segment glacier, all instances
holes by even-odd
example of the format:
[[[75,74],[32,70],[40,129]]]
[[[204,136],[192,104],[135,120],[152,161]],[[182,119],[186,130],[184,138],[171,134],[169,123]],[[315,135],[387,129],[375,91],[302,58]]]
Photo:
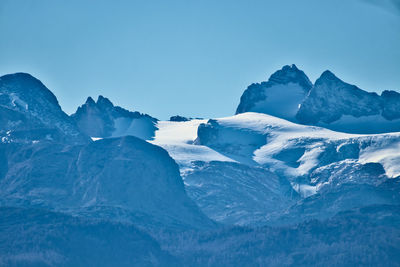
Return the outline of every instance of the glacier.
[[[399,176],[395,171],[400,163],[395,148],[391,154],[386,154],[387,148],[400,146],[400,133],[376,134],[371,135],[342,133],[319,127],[297,124],[265,114],[248,112],[230,117],[210,120],[199,125],[197,136],[193,133],[192,125],[200,123],[195,121],[173,123],[167,122],[168,130],[164,130],[161,121],[154,142],[165,148],[180,165],[187,192],[207,215],[217,221],[240,225],[247,224],[275,224],[285,209],[289,209],[291,205],[299,205],[305,199],[321,197],[346,185],[358,187],[374,184],[373,190],[381,190],[377,186]],[[399,198],[391,193],[370,204],[396,204]],[[308,212],[318,218],[325,218],[328,213],[316,207]],[[334,203],[330,214],[334,214],[347,208]],[[268,191],[275,187],[276,204],[268,198],[272,193]],[[309,219],[307,212],[302,212],[295,220]],[[354,194],[347,200],[354,201],[362,199],[360,195]],[[273,210],[267,209],[268,205],[277,208],[278,212],[273,215]],[[239,193],[234,190],[241,184],[249,185],[241,187]],[[185,137],[175,133],[191,132]],[[218,160],[214,155],[223,155],[223,159]],[[210,150],[216,152],[205,154],[203,150]],[[252,199],[261,206],[258,210]],[[263,204],[263,197],[256,197],[258,194],[267,198]],[[249,197],[242,196],[238,199],[239,194],[245,194]],[[185,147],[184,152],[180,153],[183,145]],[[272,184],[264,188],[267,182]],[[375,155],[386,155],[379,158]],[[178,127],[175,131],[170,127]],[[190,150],[190,146],[196,147]]]

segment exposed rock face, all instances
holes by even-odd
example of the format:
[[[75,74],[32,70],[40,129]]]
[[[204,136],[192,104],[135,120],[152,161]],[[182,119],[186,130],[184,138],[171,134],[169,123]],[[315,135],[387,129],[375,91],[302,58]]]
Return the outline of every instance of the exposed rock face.
[[[251,85],[246,89],[241,98],[240,103],[237,109],[236,114],[247,112],[257,112],[264,113],[290,120],[293,120],[300,105],[308,93],[312,86],[312,84],[306,75],[294,65],[289,66],[285,66],[280,70],[271,75],[271,76],[267,82],[257,83]]]
[[[0,77],[0,137],[3,142],[28,142],[46,139],[62,142],[83,143],[90,141],[87,135],[82,134],[71,119],[61,109],[56,98],[40,81],[28,74],[22,73],[17,73]]]
[[[178,115],[174,115],[176,116],[171,116],[170,119],[170,121],[175,121],[179,122],[188,121],[191,119],[189,118],[188,118]]]
[[[114,106],[110,100],[102,96],[99,96],[96,103],[91,97],[88,97],[86,103],[77,109],[76,113],[72,114],[71,116],[82,132],[92,137],[102,138],[109,137],[116,137],[130,135],[146,140],[153,139],[155,130],[157,129],[155,125],[158,120],[146,114],[142,114],[138,112],[132,112],[118,106]]]
[[[356,117],[375,115],[379,115],[382,109],[381,105],[380,98],[376,93],[369,93],[358,88],[358,87],[346,83],[337,78],[334,74],[329,71],[325,71],[317,81],[304,102],[302,103],[296,116],[299,122],[307,124],[315,124],[319,122],[328,123],[328,124],[338,120],[344,115],[349,115]]]
[[[6,206],[37,207],[83,215],[87,217],[91,217],[132,222],[149,228],[154,226],[207,227],[214,225],[186,195],[182,179],[177,165],[164,149],[132,136],[104,139],[85,145],[73,146],[53,143],[48,141],[35,143],[29,145],[13,144],[0,144],[0,154],[4,161],[0,168],[0,206]]]
[[[399,93],[395,91],[389,91],[385,90],[387,91],[383,91],[381,96],[382,100],[383,111],[382,112],[382,116],[388,120],[392,120],[399,119],[400,117],[400,93]]]
[[[370,93],[342,81],[329,71],[325,71],[317,81],[304,101],[299,108],[296,118],[299,123],[322,126],[334,130],[352,133],[379,133],[400,131],[400,113],[398,108],[400,107],[400,94],[393,91],[384,91],[381,96],[375,93]]]

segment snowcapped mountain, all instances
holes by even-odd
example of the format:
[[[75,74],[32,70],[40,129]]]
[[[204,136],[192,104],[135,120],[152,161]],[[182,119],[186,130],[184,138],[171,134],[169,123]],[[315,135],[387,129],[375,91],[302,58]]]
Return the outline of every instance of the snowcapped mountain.
[[[156,129],[155,125],[158,120],[146,114],[142,114],[138,112],[132,112],[118,106],[114,106],[110,100],[100,95],[96,102],[89,96],[86,103],[77,109],[76,113],[72,114],[71,117],[76,123],[80,130],[87,135],[95,138],[116,137],[131,135],[146,140],[150,139],[154,136],[154,132]]]
[[[179,165],[187,193],[191,197],[207,216],[219,222],[230,224],[248,225],[261,224],[265,223],[267,214],[279,210],[285,210],[299,198],[298,193],[293,190],[290,183],[286,178],[282,178],[271,172],[251,159],[252,150],[264,143],[263,135],[245,130],[247,123],[244,119],[243,123],[237,132],[221,131],[217,134],[213,133],[204,135],[218,145],[218,136],[222,136],[228,150],[237,150],[238,154],[227,153],[217,145],[204,144],[200,140],[201,132],[206,132],[202,128],[207,128],[207,120],[193,120],[184,122],[166,121],[158,122],[155,138],[151,142],[163,147],[176,161]],[[210,124],[214,125],[220,120],[209,120]],[[267,115],[258,114],[262,117]],[[250,142],[249,146],[246,142]]]
[[[244,113],[232,117],[199,121],[177,122],[160,122],[153,142],[165,148],[181,167],[181,172],[188,193],[208,216],[218,221],[236,224],[257,224],[281,222],[286,221],[280,218],[292,205],[298,206],[306,200],[317,199],[316,203],[324,202],[323,197],[331,193],[335,200],[329,203],[330,211],[326,213],[317,205],[298,215],[295,219],[300,221],[306,218],[326,218],[348,208],[353,208],[358,206],[336,205],[343,196],[341,189],[350,187],[354,188],[347,199],[350,203],[363,204],[356,201],[372,195],[372,189],[379,197],[370,199],[370,204],[394,204],[399,201],[394,192],[385,193],[381,186],[391,178],[400,177],[400,154],[396,149],[400,144],[400,133],[365,135],[341,133],[318,127],[301,125],[261,113]],[[364,186],[370,188],[369,194],[356,189]],[[292,187],[296,192],[290,192]]]
[[[255,112],[267,114],[302,124],[319,126],[337,131],[352,133],[362,133],[366,134],[375,133],[395,132],[400,131],[400,93],[393,91],[384,91],[381,95],[367,92],[355,86],[342,81],[329,71],[325,71],[317,80],[313,86],[305,74],[294,65],[290,66],[285,66],[280,70],[272,74],[269,81],[251,85],[243,92],[236,114],[247,112]]]
[[[329,71],[325,71],[315,83],[309,94],[300,107],[296,116],[298,122],[305,124],[318,125],[335,130],[353,133],[379,133],[400,131],[400,115],[397,109],[400,105],[400,94],[394,91],[386,91],[380,96],[375,93],[370,93],[360,89],[353,85],[348,84],[342,81]]]
[[[40,81],[28,74],[24,73],[16,73],[0,77],[0,138],[2,142],[28,142],[46,139],[57,141],[64,141],[76,143],[84,143],[90,140],[85,134],[81,133],[72,120],[61,109],[56,98]]]
[[[159,121],[147,115],[128,111],[112,104],[107,98],[99,96],[96,102],[90,97],[70,118],[62,112],[54,95],[37,80],[26,74],[5,75],[1,80],[2,113],[14,115],[2,117],[9,136],[21,127],[26,127],[26,133],[34,132],[39,128],[47,134],[40,139],[25,139],[31,142],[10,142],[4,137],[0,153],[0,191],[2,205],[29,205],[90,216],[112,217],[137,223],[196,225],[201,226],[212,225],[186,196],[186,192],[208,217],[223,223],[246,225],[282,222],[289,219],[282,217],[285,210],[303,209],[305,204],[315,203],[315,210],[323,196],[331,195],[332,211],[324,213],[311,209],[297,218],[326,218],[348,208],[358,207],[338,204],[345,192],[359,192],[347,188],[365,188],[371,196],[374,189],[379,197],[372,199],[370,204],[392,204],[397,197],[380,189],[389,179],[400,176],[399,134],[352,134],[337,132],[320,127],[303,125],[263,113],[273,113],[293,121],[299,120],[307,124],[325,124],[331,128],[345,116],[361,117],[378,116],[396,122],[398,93],[386,90],[381,96],[367,92],[341,81],[330,72],[324,72],[313,86],[302,70],[293,65],[286,66],[271,76],[268,82],[249,87],[242,97],[237,116],[208,120],[175,118],[168,121]],[[347,195],[353,204],[355,199],[363,199],[365,192]],[[79,138],[84,141],[80,146],[73,142],[62,143],[58,140]],[[105,138],[91,143],[86,136]],[[128,135],[133,135],[157,145],[153,146]],[[19,117],[26,119],[26,124],[14,122]],[[59,139],[48,137],[51,128]],[[168,155],[156,146],[160,146],[168,151]],[[247,109],[260,111],[240,113]],[[288,92],[288,96],[282,97],[282,91]],[[150,188],[153,193],[151,198],[147,193]]]
[[[309,95],[305,101],[301,105],[297,115],[298,120],[303,123],[309,123],[309,124],[321,122],[329,124],[340,119],[344,115],[350,115],[356,117],[376,115],[379,115],[381,107],[379,97],[376,93],[369,93],[364,91],[353,85],[345,83],[339,79],[330,71],[325,71],[316,82]]]
[[[294,120],[299,106],[303,101],[312,87],[312,84],[304,72],[300,70],[294,65],[284,67],[273,74],[271,76],[267,82],[257,83],[250,85],[245,91],[240,99],[240,103],[237,109],[236,114],[247,112],[255,112],[264,113],[290,120]]]

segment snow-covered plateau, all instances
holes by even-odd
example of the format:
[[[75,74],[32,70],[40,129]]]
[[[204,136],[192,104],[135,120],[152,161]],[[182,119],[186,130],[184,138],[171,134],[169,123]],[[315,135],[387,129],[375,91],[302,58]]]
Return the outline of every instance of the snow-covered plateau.
[[[181,174],[190,197],[196,201],[206,214],[215,220],[237,224],[267,223],[271,218],[271,212],[281,212],[297,201],[315,195],[319,196],[345,185],[357,185],[372,184],[377,186],[392,179],[396,179],[400,174],[400,133],[376,134],[348,134],[317,127],[297,124],[265,114],[248,112],[225,118],[182,122],[173,122],[159,121],[153,143],[159,145],[168,151],[181,167]],[[324,211],[314,211],[316,216],[325,216]],[[275,193],[275,201],[270,200],[272,188]],[[264,185],[275,181],[276,185]],[[387,201],[391,203],[389,194]],[[338,207],[337,213],[342,208]]]

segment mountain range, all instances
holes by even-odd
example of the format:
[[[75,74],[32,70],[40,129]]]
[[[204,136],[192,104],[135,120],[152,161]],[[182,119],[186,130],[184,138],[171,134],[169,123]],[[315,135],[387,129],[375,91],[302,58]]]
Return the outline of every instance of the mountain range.
[[[338,78],[330,71],[324,71],[313,85],[304,72],[298,69],[295,65],[285,66],[280,70],[271,75],[267,82],[256,83],[249,86],[242,95],[236,114],[247,112],[255,112],[268,114],[294,122],[302,124],[320,126],[337,131],[352,133],[366,134],[392,132],[398,132],[400,128],[400,92],[384,90],[381,95],[364,91],[356,86],[344,82]]]
[[[329,71],[325,71],[314,83],[293,64],[274,73],[267,81],[250,85],[243,93],[234,116],[221,118],[197,119],[174,116],[168,121],[161,121],[149,115],[119,107],[101,95],[95,102],[91,96],[72,116],[63,112],[55,96],[37,79],[26,73],[11,74],[0,77],[0,226],[0,265],[9,266],[150,266],[224,266],[350,265],[400,265],[400,224],[400,94],[394,91],[383,91],[380,95],[368,92],[342,81]]]

